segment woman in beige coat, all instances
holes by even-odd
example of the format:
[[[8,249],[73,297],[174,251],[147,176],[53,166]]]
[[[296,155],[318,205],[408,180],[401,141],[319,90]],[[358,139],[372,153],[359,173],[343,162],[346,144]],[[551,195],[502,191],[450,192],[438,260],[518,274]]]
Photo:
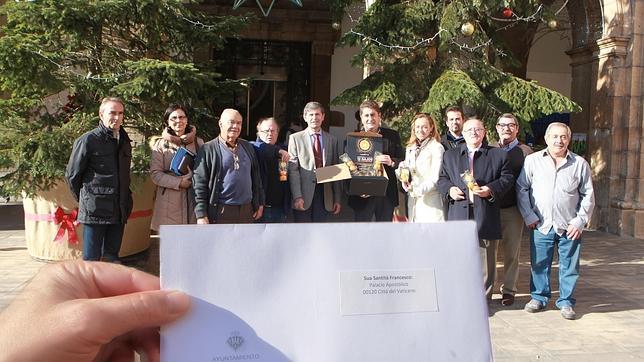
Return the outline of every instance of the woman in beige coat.
[[[408,193],[408,218],[410,222],[440,222],[444,221],[442,198],[436,187],[440,171],[444,149],[439,140],[438,130],[432,117],[424,112],[414,116],[411,126],[411,136],[407,144],[405,161],[399,164],[398,174],[403,167],[409,170],[410,178],[402,183],[403,189]]]
[[[161,136],[152,141],[152,152],[150,168],[152,180],[157,186],[155,197],[154,210],[151,225],[152,230],[158,231],[160,225],[183,224],[196,223],[194,212],[194,203],[190,194],[192,171],[183,176],[177,176],[170,169],[171,162],[178,149],[182,146],[196,154],[200,146],[205,142],[200,138],[196,137],[196,128],[189,125],[185,108],[177,104],[171,104],[164,113],[164,121],[167,125]]]

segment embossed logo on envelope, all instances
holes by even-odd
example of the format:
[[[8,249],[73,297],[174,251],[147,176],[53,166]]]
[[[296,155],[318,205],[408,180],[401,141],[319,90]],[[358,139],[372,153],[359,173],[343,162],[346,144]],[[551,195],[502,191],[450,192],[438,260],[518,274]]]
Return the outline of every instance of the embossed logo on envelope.
[[[238,334],[240,333],[236,331],[232,331],[231,335],[226,341],[226,342],[233,350],[237,351],[238,348],[241,347],[244,342],[244,338]]]

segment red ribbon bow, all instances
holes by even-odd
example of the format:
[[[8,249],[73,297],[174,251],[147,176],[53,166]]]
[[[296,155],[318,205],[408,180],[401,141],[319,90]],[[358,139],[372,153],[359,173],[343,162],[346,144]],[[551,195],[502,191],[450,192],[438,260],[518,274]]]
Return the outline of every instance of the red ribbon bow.
[[[77,219],[78,211],[77,209],[72,210],[69,214],[65,214],[65,213],[61,207],[58,207],[54,214],[55,222],[61,224],[61,225],[53,241],[62,241],[66,231],[68,234],[68,242],[71,244],[78,244],[79,242],[78,237],[76,233],[75,226],[79,223],[75,220]]]

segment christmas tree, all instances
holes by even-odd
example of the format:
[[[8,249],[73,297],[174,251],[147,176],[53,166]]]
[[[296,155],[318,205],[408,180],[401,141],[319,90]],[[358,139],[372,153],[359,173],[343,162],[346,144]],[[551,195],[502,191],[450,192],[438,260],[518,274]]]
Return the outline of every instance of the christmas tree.
[[[489,130],[500,114],[510,112],[516,115],[526,130],[528,122],[553,113],[581,111],[579,106],[561,94],[524,79],[527,54],[539,22],[544,22],[551,28],[557,28],[556,16],[563,8],[551,9],[552,1],[506,1],[416,0],[404,1],[376,0],[359,19],[352,19],[352,28],[343,35],[339,45],[360,47],[360,52],[352,59],[355,66],[368,65],[374,71],[358,85],[343,92],[332,101],[339,105],[356,105],[366,98],[382,102],[383,115],[390,120],[390,125],[408,135],[410,117],[420,111],[429,113],[438,120],[442,119],[442,113],[448,106],[461,105],[468,114],[481,116]],[[336,19],[346,13],[353,1],[335,0],[330,3]]]
[[[180,102],[192,107],[191,123],[196,124],[201,137],[213,137],[213,100],[237,86],[237,82],[222,80],[211,62],[195,63],[193,58],[198,49],[221,46],[227,37],[234,37],[248,19],[244,17],[208,16],[191,8],[190,1],[172,0],[32,0],[7,2],[0,10],[6,21],[0,31],[0,88],[6,97],[0,101],[0,169],[4,170],[0,183],[0,195],[30,194],[49,188],[62,177],[74,139],[98,124],[98,105],[104,96],[119,96],[126,102],[125,128],[140,141],[133,154],[133,171],[147,171],[149,152],[145,137],[162,133],[162,113],[169,103]]]

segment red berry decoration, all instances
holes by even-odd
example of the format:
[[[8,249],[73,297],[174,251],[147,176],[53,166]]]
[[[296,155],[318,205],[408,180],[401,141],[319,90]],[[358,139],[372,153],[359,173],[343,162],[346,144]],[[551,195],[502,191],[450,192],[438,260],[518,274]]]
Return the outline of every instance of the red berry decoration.
[[[510,18],[513,14],[513,13],[512,9],[508,8],[504,8],[502,12],[503,17],[506,18]]]

